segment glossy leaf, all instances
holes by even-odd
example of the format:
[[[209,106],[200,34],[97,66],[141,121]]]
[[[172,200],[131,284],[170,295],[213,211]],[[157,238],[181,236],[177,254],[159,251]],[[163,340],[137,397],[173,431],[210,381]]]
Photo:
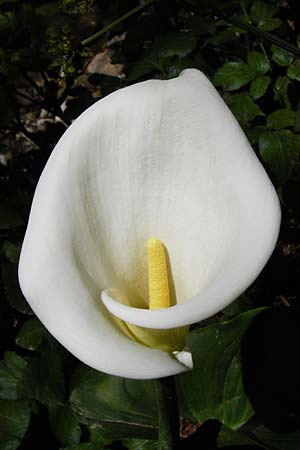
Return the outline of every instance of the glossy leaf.
[[[0,31],[6,31],[14,27],[15,23],[15,16],[12,11],[11,13],[10,11],[2,14],[0,14]]]
[[[266,122],[267,128],[272,129],[282,129],[287,127],[291,127],[294,125],[296,114],[294,111],[287,109],[280,109],[271,113],[267,118]]]
[[[9,400],[0,400],[0,446],[1,450],[15,450],[19,445],[28,427],[31,413],[30,408],[25,400],[17,400],[13,401]]]
[[[213,80],[216,86],[221,86],[225,89],[230,91],[238,89],[243,86],[247,84],[256,77],[255,71],[250,67],[246,64],[242,62],[227,62],[217,71],[213,78]]]
[[[222,310],[222,321],[226,321],[232,319],[237,316],[245,312],[254,308],[253,301],[252,303],[251,299],[244,294],[240,295],[235,301]]]
[[[134,437],[155,438],[157,433],[156,429],[157,423],[156,403],[155,396],[154,387],[151,381],[138,381],[106,375],[89,368],[71,395],[71,406],[78,415],[83,423],[97,425],[97,429],[102,432],[104,436],[116,438]]]
[[[112,439],[110,438],[105,437],[97,428],[97,426],[93,426],[93,425],[89,427],[89,433],[90,433],[89,437],[91,442],[94,443],[100,444],[105,447],[107,447],[112,443]]]
[[[166,59],[176,56],[181,59],[187,56],[195,47],[197,42],[192,33],[168,33],[164,35],[157,37],[150,48],[146,51],[144,56],[134,65],[129,73],[128,78],[131,80],[135,80],[155,70],[158,70],[163,73],[165,65],[167,66],[167,70],[169,70],[170,63],[174,65],[174,61],[170,62],[166,64]],[[188,67],[185,63],[183,68]]]
[[[29,361],[28,365],[25,372],[22,388],[25,397],[37,400],[47,407],[50,408],[56,407],[60,405],[64,402],[64,379],[62,369],[62,363],[61,356],[58,352],[48,349],[48,351]]]
[[[225,99],[229,107],[237,119],[241,124],[246,124],[256,117],[264,115],[257,104],[255,103],[247,93],[240,93],[242,94],[237,94],[230,96],[226,96]]]
[[[300,65],[299,63],[292,66],[289,66],[287,70],[287,74],[289,78],[293,80],[300,81]]]
[[[260,137],[266,130],[266,127],[261,125],[258,125],[246,131],[249,142],[253,145],[258,144]]]
[[[242,383],[242,375],[240,361],[240,343],[242,336],[255,316],[260,313],[262,309],[256,309],[244,313],[230,321],[198,329],[190,333],[188,343],[193,355],[194,367],[193,371],[177,376],[179,395],[181,406],[181,415],[201,421],[213,418],[218,420],[230,427],[236,429],[246,422],[253,415],[253,410],[244,393]]]
[[[24,375],[24,371],[27,365],[26,361],[20,356],[13,352],[6,352],[4,355],[4,359],[0,363],[0,399],[13,400],[20,398],[19,387],[22,381]]]
[[[271,78],[268,76],[259,76],[251,82],[250,89],[250,94],[253,99],[257,99],[263,96],[266,92],[271,82]]]
[[[264,161],[268,163],[279,182],[283,183],[288,180],[296,163],[297,163],[299,159],[300,137],[287,130],[280,130],[278,131],[267,131],[263,133],[259,140],[259,146],[261,155]]]
[[[88,442],[84,442],[82,443],[61,448],[60,450],[100,450],[104,449],[104,448],[101,444],[97,443]],[[107,447],[105,447],[105,450],[109,450],[109,448]]]
[[[270,64],[268,58],[262,53],[254,51],[249,51],[247,57],[247,61],[249,66],[256,72],[260,75],[264,75],[268,72],[270,68]]]
[[[278,8],[275,6],[260,0],[255,0],[251,8],[250,15],[251,19],[256,23],[258,27],[267,31],[266,26],[266,25],[278,11]]]
[[[167,33],[162,36],[157,37],[149,51],[152,57],[155,56],[162,58],[170,57],[175,55],[181,58],[189,54],[195,47],[197,42],[192,33]]]
[[[81,431],[79,421],[77,417],[69,405],[63,405],[55,408],[50,411],[50,422],[51,428],[57,438],[64,444],[78,444],[80,440]]]
[[[290,83],[290,81],[288,77],[282,76],[280,76],[276,78],[275,83],[273,87],[274,93],[274,99],[279,102],[284,104],[285,107],[290,109],[291,107],[291,103],[288,94],[288,90]]]
[[[7,240],[5,240],[2,245],[2,251],[5,255],[8,260],[13,264],[15,264],[17,263],[19,259],[20,249],[20,245],[17,245]]]
[[[271,45],[272,56],[272,60],[281,66],[287,66],[291,64],[294,58],[293,54],[282,48],[275,45]]]
[[[157,450],[157,441],[150,440],[132,439],[128,438],[130,439],[125,439],[124,438],[123,443],[128,449],[129,450]]]
[[[43,338],[47,332],[39,320],[35,317],[34,317],[25,322],[20,330],[16,338],[16,343],[21,347],[31,350],[36,350],[42,341]]]

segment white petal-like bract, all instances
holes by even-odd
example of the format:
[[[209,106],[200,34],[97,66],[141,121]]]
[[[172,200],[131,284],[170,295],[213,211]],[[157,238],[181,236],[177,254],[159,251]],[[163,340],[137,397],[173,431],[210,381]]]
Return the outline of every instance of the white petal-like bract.
[[[170,328],[183,326],[207,318],[229,304],[251,284],[265,265],[276,243],[280,221],[279,203],[274,188],[236,120],[208,79],[199,70],[187,69],[176,79],[145,81],[120,90],[101,100],[87,110],[70,126],[53,151],[37,186],[20,260],[19,279],[24,294],[37,316],[62,345],[84,362],[100,371],[131,378],[154,378],[179,373],[187,369],[180,359],[160,350],[151,349],[132,340],[122,331],[122,320],[147,328]],[[165,309],[148,310],[146,241],[154,235],[167,247],[177,305]],[[129,300],[128,306],[110,297],[108,287],[123,292]]]

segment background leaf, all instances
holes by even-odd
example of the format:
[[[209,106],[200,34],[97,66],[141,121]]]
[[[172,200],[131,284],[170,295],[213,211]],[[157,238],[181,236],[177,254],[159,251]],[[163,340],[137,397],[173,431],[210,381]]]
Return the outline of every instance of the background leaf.
[[[274,449],[285,450],[299,450],[300,435],[299,431],[291,433],[275,433],[263,426],[260,426],[253,430],[251,434],[260,441],[264,442],[267,446],[270,445],[270,448]]]
[[[1,450],[12,450],[16,449],[19,445],[26,431],[29,424],[31,411],[26,401],[22,400],[0,400],[0,421],[1,425],[0,432],[0,446]]]
[[[253,101],[249,95],[245,93],[237,94],[225,97],[226,102],[233,113],[237,119],[242,125],[246,125],[257,116],[262,116],[264,115],[257,104]]]
[[[258,0],[255,0],[251,8],[250,15],[251,19],[255,22],[260,29],[267,31],[271,31],[279,26],[281,22],[279,18],[272,18],[278,12],[278,8],[276,6],[266,2]]]
[[[243,391],[240,358],[240,343],[241,337],[255,316],[261,312],[261,309],[245,312],[229,322],[225,322],[196,330],[189,334],[188,343],[193,355],[194,367],[193,371],[182,374],[177,377],[181,410],[181,414],[192,419],[203,421],[209,418],[215,418],[231,428],[236,429],[246,422],[252,416],[253,411]]]
[[[300,140],[299,136],[295,135],[290,131],[286,130],[280,130],[278,131],[267,131],[260,136],[259,144],[260,153],[265,162],[269,164],[272,170],[280,183],[284,183],[290,176],[295,166],[299,161],[299,156]]]
[[[250,89],[250,94],[253,99],[257,99],[261,97],[265,94],[267,89],[271,82],[271,78],[268,76],[259,76],[251,82]]]
[[[98,430],[108,437],[120,438],[132,436],[133,437],[155,438],[157,431],[157,417],[154,387],[151,381],[138,381],[106,375],[91,369],[87,369],[81,380],[72,393],[71,398],[71,406],[81,419],[83,423],[96,425]]]
[[[294,124],[296,116],[296,112],[286,109],[280,109],[271,113],[267,118],[266,122],[267,128],[274,129],[282,129],[288,127],[292,127]]]
[[[25,372],[22,387],[22,391],[25,397],[37,400],[47,407],[51,409],[63,404],[65,395],[64,382],[64,377],[62,367],[62,359],[60,353],[54,350],[49,350],[49,351],[31,359],[28,363]]]
[[[27,367],[27,362],[20,356],[13,352],[6,352],[4,355],[4,360],[0,362],[0,399],[13,400],[20,399],[19,386],[22,382],[24,375],[25,368]]]
[[[16,338],[16,343],[21,347],[31,350],[36,350],[42,342],[43,337],[47,334],[46,330],[39,320],[35,316],[26,321],[20,330]]]
[[[300,67],[299,60],[297,60],[296,64],[293,65],[288,67],[287,72],[287,74],[290,79],[300,81]]]
[[[247,56],[247,60],[248,64],[256,73],[260,75],[264,75],[268,72],[270,68],[270,64],[268,58],[263,54],[259,52],[253,51],[249,51]]]
[[[214,83],[218,86],[222,86],[224,89],[231,91],[236,90],[245,85],[255,78],[255,71],[250,67],[246,64],[242,62],[227,62],[217,71],[213,78]]]
[[[52,429],[54,433],[60,441],[64,444],[78,444],[80,440],[81,431],[79,421],[75,414],[69,405],[62,405],[50,410],[50,424]]]
[[[272,60],[281,66],[287,66],[291,64],[294,58],[293,54],[282,48],[275,45],[271,45],[272,56]]]

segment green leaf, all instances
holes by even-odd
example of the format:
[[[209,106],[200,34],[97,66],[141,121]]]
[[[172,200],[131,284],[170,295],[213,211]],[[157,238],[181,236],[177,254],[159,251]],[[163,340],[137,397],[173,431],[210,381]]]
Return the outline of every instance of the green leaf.
[[[173,78],[178,76],[184,69],[192,67],[193,63],[191,59],[186,57],[186,58],[179,59],[173,60],[169,62],[166,65],[166,73],[168,78]]]
[[[250,2],[250,0],[240,0],[240,5],[242,9],[244,14],[246,15],[247,13]]]
[[[157,450],[157,441],[153,441],[136,439],[132,439],[128,438],[123,440],[123,445],[130,450]]]
[[[270,445],[273,449],[286,450],[299,450],[300,435],[300,431],[293,432],[289,433],[277,433],[273,432],[262,425],[252,431],[251,434],[258,438],[259,441],[264,443],[268,446]]]
[[[214,74],[213,81],[216,86],[221,86],[225,89],[230,91],[238,89],[243,86],[247,84],[256,77],[255,71],[250,67],[246,64],[242,62],[227,62]]]
[[[293,126],[295,121],[296,115],[295,111],[294,111],[287,109],[280,109],[271,113],[267,118],[266,122],[267,128],[272,129],[282,129],[284,128]]]
[[[214,36],[210,37],[205,40],[205,45],[210,44],[211,44],[218,47],[227,43],[230,42],[237,40],[237,33],[231,29],[227,29],[217,33],[216,32]]]
[[[235,446],[252,445],[258,444],[256,440],[250,438],[239,432],[233,430],[223,425],[217,439],[217,442],[218,446]],[[237,447],[239,448],[243,449],[243,447]],[[260,448],[262,448],[261,446],[260,444]]]
[[[236,429],[244,424],[253,414],[252,408],[243,390],[240,357],[240,346],[241,338],[255,316],[260,313],[263,309],[256,309],[244,313],[230,321],[221,323],[196,330],[189,334],[187,344],[193,353],[194,369],[177,377],[178,392],[181,406],[181,416],[203,421],[207,419],[215,418],[231,428]]]
[[[260,75],[264,75],[270,70],[270,66],[269,59],[262,53],[254,51],[249,51],[247,56],[247,60],[248,64],[254,71]]]
[[[260,76],[255,79],[251,82],[250,89],[250,94],[253,99],[257,99],[263,96],[266,92],[271,81],[271,78],[268,76]]]
[[[167,34],[157,37],[151,47],[146,51],[144,56],[134,66],[128,75],[128,79],[135,80],[155,70],[158,70],[163,73],[165,72],[165,66],[170,66],[166,63],[166,59],[176,56],[179,58],[185,58],[195,48],[197,41],[193,34],[189,33],[167,33]]]
[[[232,319],[240,314],[252,309],[253,309],[254,305],[250,298],[249,298],[244,294],[240,295],[237,299],[222,310],[222,321],[226,321]]]
[[[97,431],[97,427],[91,426],[89,428],[90,435],[89,437],[91,442],[100,444],[105,447],[106,447],[112,443],[112,439],[110,438],[105,437],[98,429]]]
[[[13,28],[14,28],[16,20],[15,15],[12,11],[9,11],[2,14],[0,14],[0,32],[2,32],[10,30]]]
[[[77,444],[80,442],[81,430],[78,418],[77,417],[69,405],[63,405],[55,408],[50,411],[50,422],[51,428],[57,438],[64,444]]]
[[[3,263],[1,266],[1,273],[4,285],[6,297],[10,305],[15,309],[25,314],[32,314],[32,311],[29,305],[25,299],[20,289],[18,282],[18,273],[17,275],[18,267],[16,264],[7,263]]]
[[[275,45],[271,45],[272,56],[272,60],[281,66],[287,66],[291,64],[294,58],[293,54],[282,48]]]
[[[20,445],[21,441],[24,436],[29,424],[31,412],[30,408],[25,400],[0,400],[0,446],[1,450],[14,450]]]
[[[141,59],[137,64],[136,63],[130,71],[127,78],[133,81],[146,75],[157,69],[157,67],[152,61],[145,58]]]
[[[167,57],[176,56],[182,58],[186,56],[193,51],[197,43],[196,39],[192,33],[181,32],[181,33],[170,32],[156,38],[153,44],[149,50],[148,55],[152,57],[167,58]]]
[[[60,353],[53,350],[49,350],[39,356],[30,360],[25,371],[24,378],[22,385],[22,391],[26,397],[35,399],[50,409],[61,405],[64,401],[64,378],[62,368],[62,359]]]
[[[277,18],[270,18],[260,25],[259,26],[260,29],[264,31],[272,31],[278,28],[282,23],[281,19]]]
[[[286,182],[290,177],[294,167],[299,161],[300,137],[287,130],[281,130],[277,131],[267,131],[263,133],[259,140],[259,145],[260,153],[263,159],[271,168],[278,181],[282,184]]]
[[[263,113],[258,106],[247,93],[241,93],[224,97],[226,102],[238,121],[239,121],[241,125],[246,125],[257,116],[263,116]]]
[[[251,19],[256,23],[259,28],[264,29],[267,31],[265,27],[268,22],[278,11],[278,8],[275,6],[265,2],[259,0],[255,0],[251,8],[250,15]]]
[[[115,439],[128,437],[145,438],[147,439],[156,438],[157,432],[157,413],[154,387],[151,381],[139,381],[116,377],[104,374],[91,369],[87,369],[85,374],[71,395],[71,406],[80,418],[83,423],[96,426],[94,429],[98,430],[106,437],[110,437]]]
[[[2,251],[5,255],[6,257],[11,263],[15,264],[18,262],[20,253],[20,244],[15,244],[9,241],[5,240],[2,245]]]
[[[4,360],[0,362],[0,399],[13,400],[20,398],[19,393],[19,385],[22,380],[24,375],[24,371],[27,365],[26,361],[20,356],[13,352],[6,352],[4,355]]]
[[[288,77],[293,80],[300,81],[300,60],[297,60],[296,64],[292,66],[288,67],[287,72]]]
[[[288,89],[290,82],[289,78],[284,76],[280,76],[278,77],[277,77],[273,88],[274,90],[274,100],[278,101],[282,104],[287,108],[290,109],[291,105],[288,94]]]
[[[252,145],[258,144],[260,136],[266,131],[266,128],[264,126],[260,125],[258,126],[257,126],[247,130],[246,133],[249,140]]]
[[[104,448],[101,444],[97,443],[88,442],[84,442],[76,445],[73,445],[62,448],[59,450],[103,450]],[[105,450],[109,450],[106,446],[105,449]]]
[[[31,350],[36,350],[39,346],[43,338],[47,332],[46,330],[39,320],[35,317],[28,319],[28,321],[24,323],[18,334],[16,338],[16,342],[20,347],[25,348]]]

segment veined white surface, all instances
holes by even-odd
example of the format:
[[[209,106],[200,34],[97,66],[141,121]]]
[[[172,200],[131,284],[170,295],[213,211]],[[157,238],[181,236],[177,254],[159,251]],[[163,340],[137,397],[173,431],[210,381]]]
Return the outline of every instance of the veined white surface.
[[[152,80],[136,84],[118,91],[99,101],[82,114],[69,128],[54,149],[37,186],[20,260],[19,279],[24,294],[36,314],[53,335],[71,352],[88,365],[104,372],[131,378],[157,378],[181,372],[188,369],[169,354],[140,345],[124,335],[114,317],[148,328],[171,328],[196,322],[216,313],[232,301],[252,283],[264,266],[276,243],[280,222],[279,202],[274,189],[239,125],[209,80],[199,70],[187,69],[177,78],[165,81]],[[147,310],[148,297],[146,243],[153,235],[159,238],[167,247],[176,295],[177,305],[167,309]],[[109,287],[123,292],[129,300],[130,306],[122,304],[111,296]]]

